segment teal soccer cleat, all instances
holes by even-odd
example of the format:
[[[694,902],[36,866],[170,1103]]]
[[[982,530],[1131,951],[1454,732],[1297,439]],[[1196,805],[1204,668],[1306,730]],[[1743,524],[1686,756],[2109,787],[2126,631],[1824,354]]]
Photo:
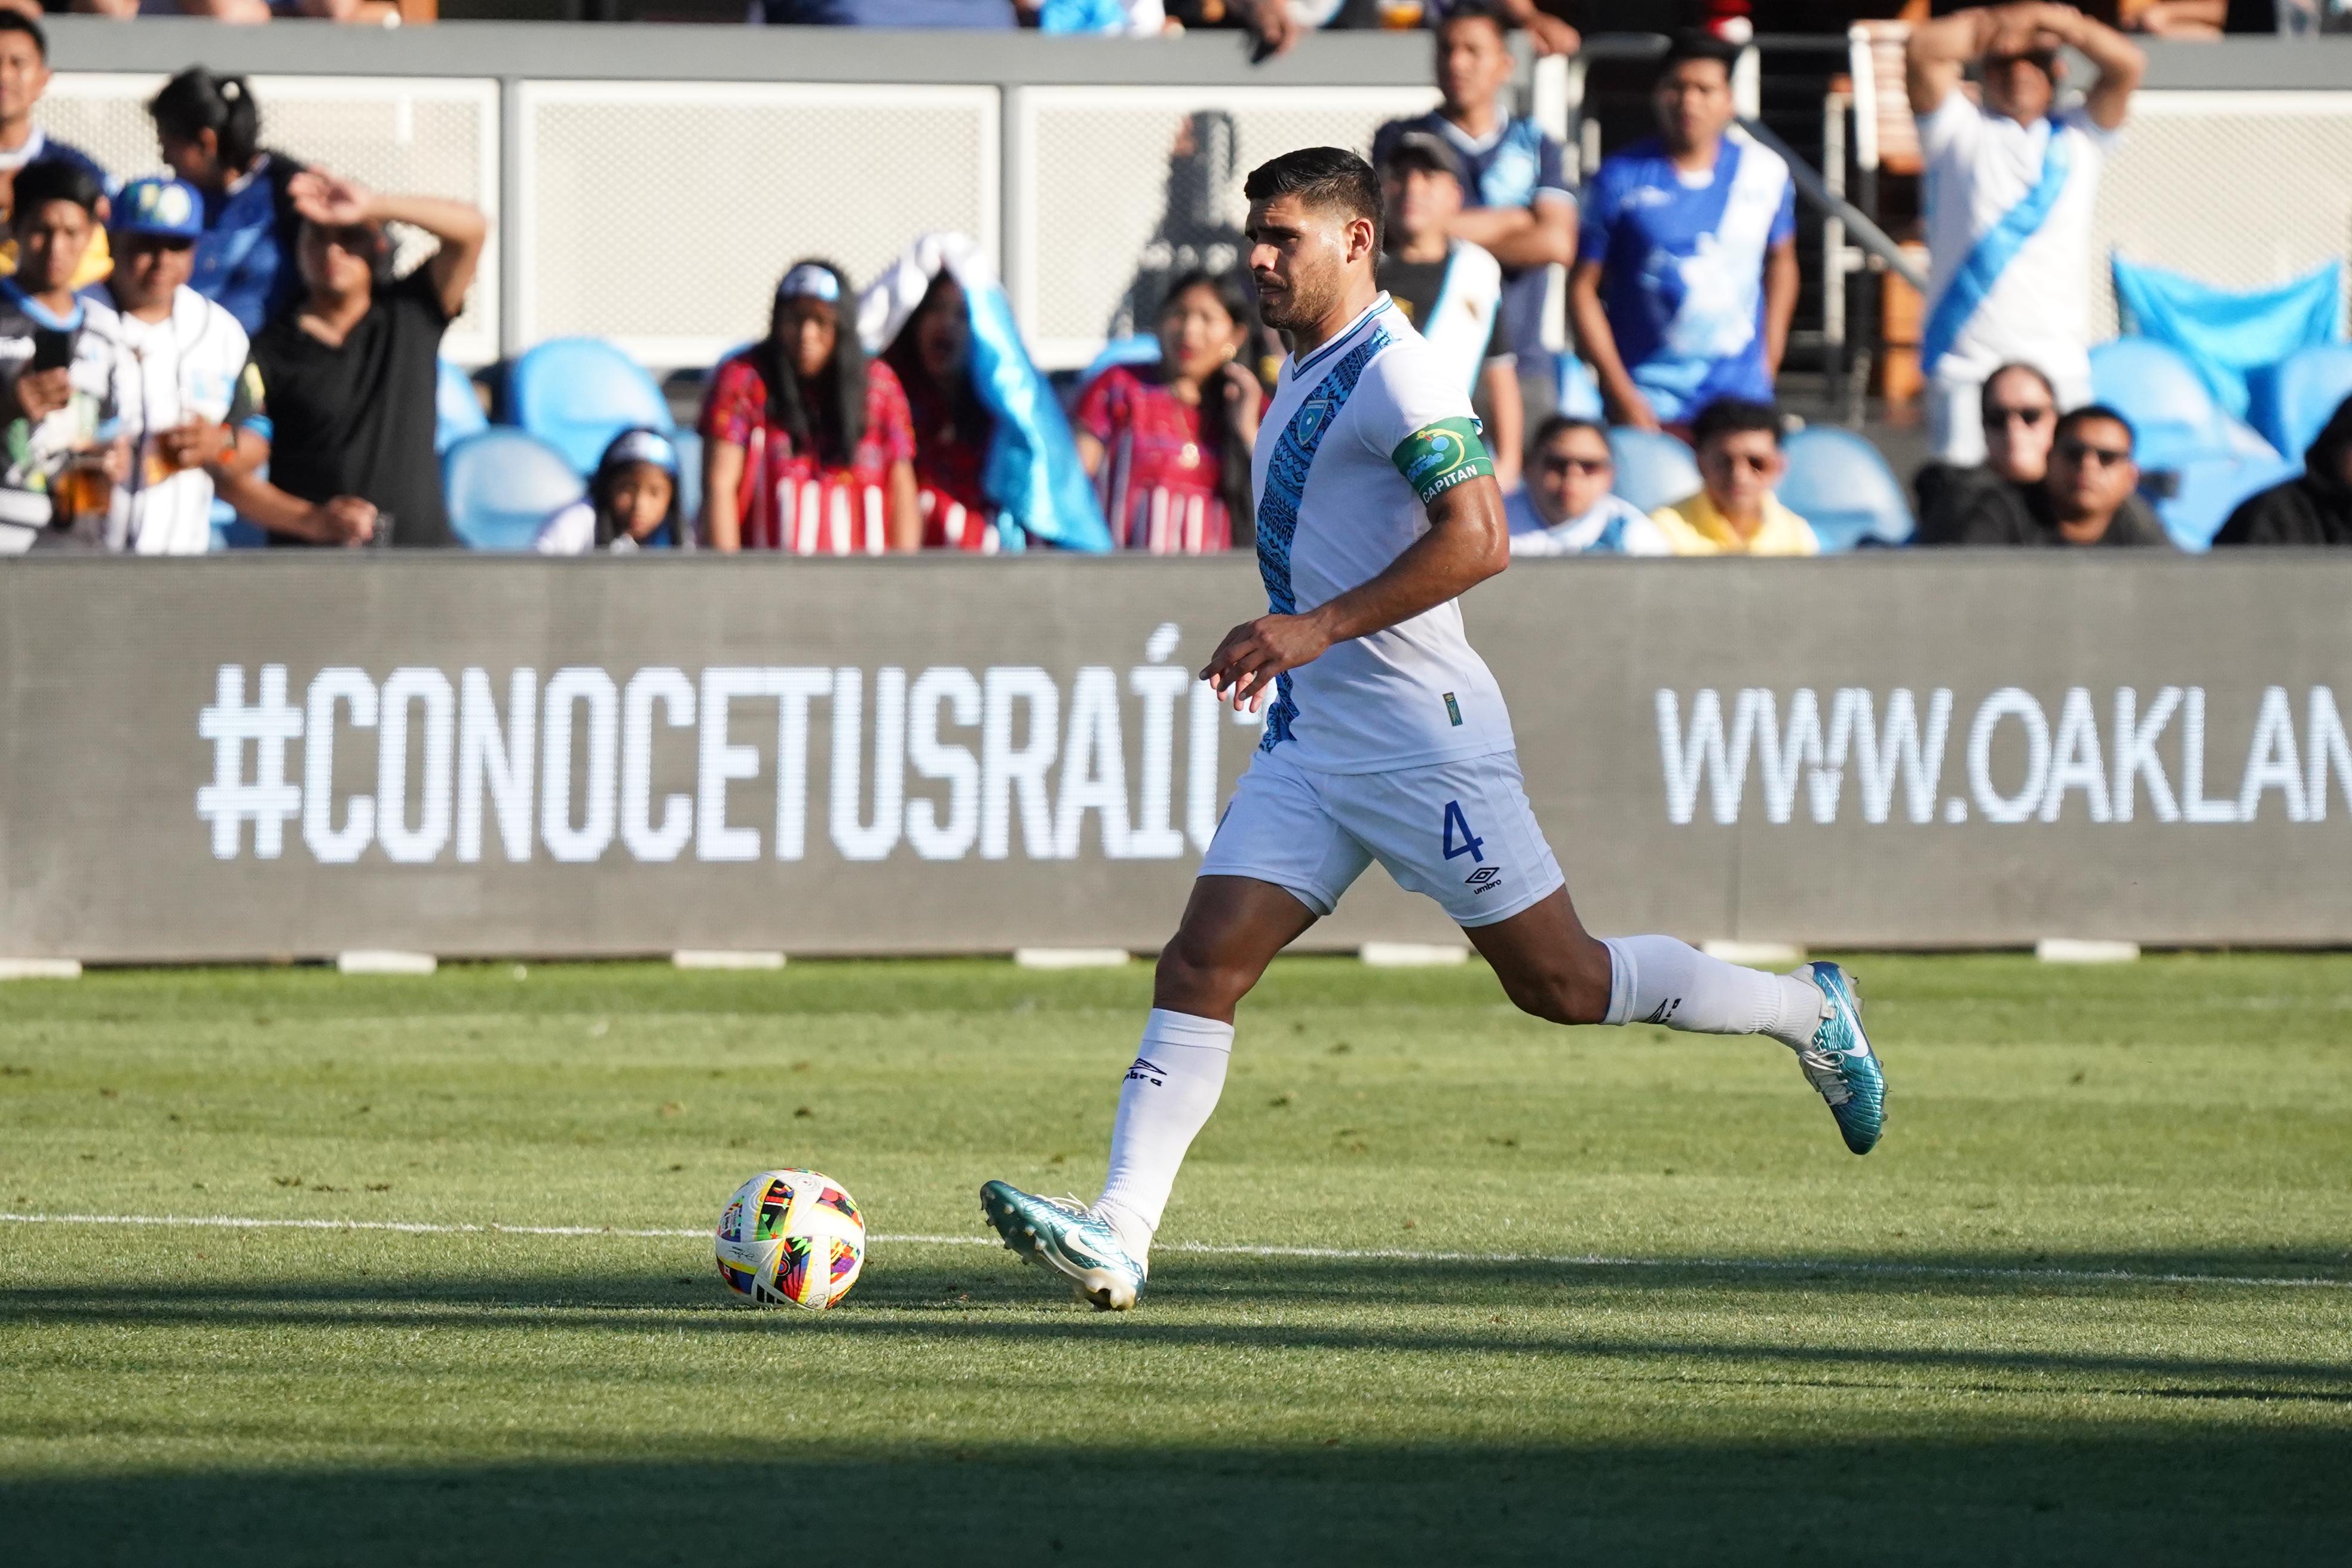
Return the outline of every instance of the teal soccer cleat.
[[[1835,963],[1818,961],[1802,965],[1794,974],[1820,988],[1826,1001],[1825,1015],[1809,1045],[1797,1053],[1805,1076],[1828,1104],[1847,1146],[1856,1155],[1866,1154],[1876,1145],[1884,1131],[1885,1087],[1881,1062],[1872,1048],[1862,1026],[1859,984]]]
[[[983,1215],[1013,1253],[1057,1270],[1073,1281],[1077,1293],[1100,1310],[1125,1310],[1133,1307],[1144,1286],[1147,1268],[1129,1254],[1108,1224],[1076,1203],[1026,1194],[1001,1181],[991,1180],[980,1189]]]

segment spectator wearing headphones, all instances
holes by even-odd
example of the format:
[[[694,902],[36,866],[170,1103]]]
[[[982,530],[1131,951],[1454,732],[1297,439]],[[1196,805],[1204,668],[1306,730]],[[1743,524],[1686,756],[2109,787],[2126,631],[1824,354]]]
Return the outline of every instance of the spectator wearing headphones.
[[[245,79],[193,68],[172,78],[148,105],[163,162],[201,194],[203,232],[196,242],[190,286],[230,312],[250,336],[293,301],[302,286],[294,254],[301,220],[288,189],[303,166],[283,154],[259,147],[259,110]]]
[[[171,178],[146,178],[123,187],[110,220],[115,258],[109,280],[93,292],[118,314],[114,401],[131,457],[125,479],[113,492],[106,542],[110,549],[142,554],[199,554],[210,549],[215,467],[245,471],[267,459],[269,426],[261,405],[258,374],[248,363],[248,334],[225,310],[187,287],[195,243],[202,233],[201,199],[194,187]]]
[[[827,262],[806,258],[791,267],[777,286],[768,337],[714,367],[699,426],[705,444],[704,534],[715,550],[770,549],[805,554],[877,553],[919,549],[923,529],[913,463],[916,445],[906,393],[889,363],[867,359],[857,337],[854,296],[843,273]]]
[[[607,446],[590,481],[587,497],[555,514],[537,536],[533,547],[542,554],[629,553],[646,548],[678,548],[688,543],[681,519],[678,449],[669,437],[648,426],[623,430]]]
[[[264,325],[252,342],[274,427],[271,481],[291,500],[314,504],[353,496],[377,509],[367,535],[387,525],[395,546],[441,546],[454,543],[443,500],[435,443],[436,383],[441,340],[464,303],[488,235],[488,219],[471,205],[440,198],[382,195],[351,180],[313,169],[291,178],[288,194],[304,220],[295,253],[305,292],[293,307]],[[404,276],[394,278],[385,223],[418,227],[440,241],[433,256]],[[240,484],[231,504],[273,531],[273,542],[299,542],[299,521]]]

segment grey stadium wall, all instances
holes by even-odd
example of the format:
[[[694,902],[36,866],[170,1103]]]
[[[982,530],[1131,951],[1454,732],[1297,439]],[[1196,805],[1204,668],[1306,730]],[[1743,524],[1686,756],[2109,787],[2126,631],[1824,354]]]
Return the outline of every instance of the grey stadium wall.
[[[596,956],[713,947],[817,952],[1000,952],[1024,945],[1157,947],[1258,731],[1208,702],[1190,677],[1227,627],[1264,603],[1248,560],[559,561],[279,553],[188,563],[25,558],[0,574],[0,955],[116,962],[265,959],[379,947],[456,955]],[[1832,562],[1522,563],[1467,601],[1470,631],[1509,697],[1530,794],[1590,921],[1601,931],[1908,947],[2024,944],[2050,935],[2198,944],[2352,942],[2352,563],[2290,555],[2132,559],[1887,553]],[[1307,946],[1448,937],[1443,919],[1374,869]]]

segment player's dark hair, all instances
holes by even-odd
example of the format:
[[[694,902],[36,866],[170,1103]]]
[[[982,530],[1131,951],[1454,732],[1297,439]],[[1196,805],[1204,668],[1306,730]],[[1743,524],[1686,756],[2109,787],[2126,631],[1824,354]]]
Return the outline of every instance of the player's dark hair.
[[[1202,445],[1216,452],[1219,459],[1219,495],[1230,521],[1232,546],[1236,549],[1254,548],[1255,541],[1251,485],[1252,444],[1234,423],[1223,386],[1204,386],[1201,405]],[[1244,288],[1237,276],[1193,268],[1172,280],[1163,295],[1159,312],[1163,319],[1185,294],[1196,289],[1209,289],[1245,342],[1255,320],[1254,290]]]
[[[961,288],[952,272],[943,266],[931,279],[924,295],[882,356],[906,387],[930,386],[949,405],[951,425],[957,439],[973,447],[986,444],[993,430],[993,418],[979,397],[967,363],[952,387],[940,387],[922,360],[917,329],[927,315],[946,309],[950,289]],[[959,307],[969,310],[968,302]]]
[[[1606,442],[1607,429],[1601,421],[1588,417],[1555,413],[1541,422],[1536,429],[1529,444],[1529,450],[1538,450],[1558,436],[1580,430],[1591,432]]]
[[[2015,373],[2025,374],[2040,383],[2054,406],[2058,400],[2055,387],[2051,378],[2037,366],[2021,361],[2011,361],[2000,366],[1986,377],[1979,389],[1979,415],[1986,423],[1990,424],[1993,384],[2003,376]]]
[[[1691,61],[1714,61],[1722,67],[1727,79],[1734,71],[1740,51],[1737,46],[1703,30],[1686,29],[1676,34],[1660,61],[1654,79],[1661,81],[1680,64]]]
[[[1721,398],[1706,405],[1692,423],[1693,448],[1703,449],[1709,442],[1737,434],[1754,432],[1769,433],[1778,446],[1780,436],[1780,417],[1772,405],[1745,399]]]
[[[47,46],[45,29],[31,17],[18,11],[5,10],[0,12],[0,31],[12,31],[21,33],[32,40],[44,63],[47,60]]]
[[[1497,0],[1454,0],[1435,18],[1433,26],[1440,29],[1458,21],[1467,19],[1482,19],[1490,23],[1507,37],[1514,26],[1512,19]]]
[[[589,483],[589,496],[593,512],[593,549],[606,550],[627,531],[613,510],[613,487],[625,468],[643,463],[650,467],[660,467],[644,458],[626,455],[624,448],[648,436],[659,439],[676,454],[676,444],[669,435],[646,426],[623,430],[609,442]],[[688,546],[689,535],[683,522],[684,475],[680,472],[668,473],[672,489],[669,506],[663,521],[647,538],[680,547]]]
[[[1339,210],[1349,218],[1365,217],[1373,226],[1372,254],[1379,257],[1383,247],[1381,183],[1377,174],[1366,160],[1350,151],[1328,146],[1299,149],[1270,160],[1251,172],[1244,184],[1244,198],[1253,204],[1291,195],[1307,205]]]
[[[259,111],[247,84],[242,77],[216,75],[201,68],[190,68],[171,78],[147,106],[158,132],[179,141],[195,141],[204,131],[213,132],[217,140],[217,155],[224,167],[240,174],[248,169],[258,153]]]
[[[2053,442],[2063,439],[2085,423],[2095,421],[2112,422],[2122,429],[2136,456],[2137,447],[2137,431],[2131,421],[2122,413],[2110,405],[2095,403],[2079,406],[2062,415],[2057,421],[2053,434]]]
[[[59,201],[71,202],[93,216],[104,194],[97,181],[81,164],[60,158],[48,158],[37,161],[16,174],[11,220],[21,220],[46,204]],[[0,16],[15,14],[0,10]]]
[[[792,437],[797,449],[837,467],[851,464],[865,433],[867,367],[853,312],[842,305],[856,298],[845,274],[828,260],[807,258],[793,266],[815,266],[834,275],[838,297],[829,304],[837,326],[832,362],[812,384],[804,385],[781,340],[784,307],[794,295],[776,298],[767,338],[749,353],[768,387],[770,415]]]

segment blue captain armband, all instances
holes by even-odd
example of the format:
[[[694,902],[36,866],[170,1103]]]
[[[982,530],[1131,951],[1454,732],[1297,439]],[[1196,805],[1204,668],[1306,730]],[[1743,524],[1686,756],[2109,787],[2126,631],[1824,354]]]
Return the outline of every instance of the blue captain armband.
[[[1422,427],[1399,444],[1391,453],[1391,461],[1425,506],[1454,486],[1479,476],[1493,477],[1494,466],[1484,443],[1480,423],[1475,418],[1455,417],[1441,420]]]

